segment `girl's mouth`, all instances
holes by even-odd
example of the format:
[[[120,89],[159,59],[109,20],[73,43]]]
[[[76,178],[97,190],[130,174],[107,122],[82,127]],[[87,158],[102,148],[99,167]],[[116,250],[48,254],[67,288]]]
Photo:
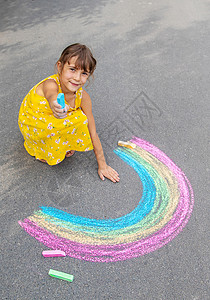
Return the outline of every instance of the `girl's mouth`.
[[[70,82],[72,85],[76,87],[80,85],[78,84],[77,84]]]

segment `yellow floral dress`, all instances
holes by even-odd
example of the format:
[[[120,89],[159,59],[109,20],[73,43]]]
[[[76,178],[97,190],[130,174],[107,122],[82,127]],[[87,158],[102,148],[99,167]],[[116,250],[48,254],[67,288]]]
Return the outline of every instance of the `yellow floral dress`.
[[[20,107],[18,123],[22,134],[24,138],[24,144],[25,148],[30,155],[36,157],[36,159],[45,159],[49,165],[55,165],[64,160],[66,152],[70,150],[83,151],[93,150],[93,147],[88,128],[88,121],[80,106],[82,97],[82,88],[78,89],[75,100],[75,108],[70,108],[67,113],[67,117],[63,119],[58,119],[54,117],[52,111],[46,98],[41,96],[36,93],[37,86],[48,79],[54,79],[57,83],[59,87],[59,93],[62,92],[60,85],[58,74],[55,74],[43,80],[31,89],[24,99]]]

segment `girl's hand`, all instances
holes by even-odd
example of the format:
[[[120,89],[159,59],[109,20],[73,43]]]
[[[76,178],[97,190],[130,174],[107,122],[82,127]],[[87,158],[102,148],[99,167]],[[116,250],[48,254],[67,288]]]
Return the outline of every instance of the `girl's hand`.
[[[109,179],[113,182],[119,182],[120,178],[119,179],[119,174],[112,168],[110,166],[106,165],[105,167],[101,168],[99,167],[98,171],[99,177],[103,180],[105,180],[105,177]]]
[[[57,100],[50,102],[49,104],[54,116],[55,117],[59,119],[66,118],[67,116],[67,112],[69,108],[69,106],[67,105],[64,106],[66,107],[62,109],[60,104],[58,104]]]

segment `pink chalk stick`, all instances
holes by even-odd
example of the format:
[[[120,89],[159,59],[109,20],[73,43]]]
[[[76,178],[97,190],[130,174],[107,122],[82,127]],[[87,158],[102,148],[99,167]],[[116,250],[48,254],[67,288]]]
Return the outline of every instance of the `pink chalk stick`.
[[[42,254],[44,257],[57,257],[66,256],[65,252],[60,250],[45,250],[47,251],[43,251]]]

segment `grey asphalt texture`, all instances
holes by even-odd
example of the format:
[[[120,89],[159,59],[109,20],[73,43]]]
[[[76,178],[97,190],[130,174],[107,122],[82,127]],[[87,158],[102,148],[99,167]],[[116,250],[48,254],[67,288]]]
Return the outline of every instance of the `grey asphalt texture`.
[[[209,282],[209,202],[209,142],[210,48],[210,1],[200,0],[155,1],[149,0],[86,0],[76,1],[68,0],[6,1],[1,0],[0,18],[1,68],[0,114],[1,134],[1,161],[0,165],[1,185],[0,299],[129,299],[181,299],[210,299]],[[44,259],[40,253],[47,248],[30,236],[19,226],[18,221],[31,215],[42,205],[56,207],[77,215],[95,218],[115,218],[125,215],[135,208],[141,195],[142,189],[138,175],[113,153],[119,139],[128,140],[134,135],[145,139],[163,151],[184,171],[192,185],[195,197],[195,203],[192,215],[187,225],[181,233],[167,245],[154,252],[137,258],[115,263],[91,263],[67,257],[63,258]],[[54,73],[54,65],[63,49],[68,45],[77,42],[84,43],[91,48],[98,62],[94,77],[87,89],[92,99],[96,126],[109,164],[119,171],[121,180],[117,185],[107,180],[102,183],[97,174],[97,166],[93,153],[77,153],[71,158],[54,167],[38,162],[27,154],[23,146],[23,141],[17,122],[19,108],[23,98],[37,82]],[[73,274],[75,278],[72,283],[52,278],[47,274],[50,268]]]

